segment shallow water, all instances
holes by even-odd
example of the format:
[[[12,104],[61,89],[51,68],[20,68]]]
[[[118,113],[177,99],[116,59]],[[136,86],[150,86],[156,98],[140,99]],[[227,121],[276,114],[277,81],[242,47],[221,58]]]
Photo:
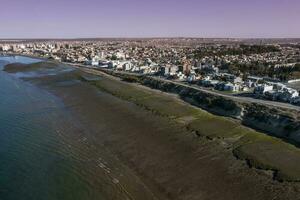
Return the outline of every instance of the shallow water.
[[[0,170],[0,199],[54,199],[59,196],[64,198],[68,196],[67,191],[73,188],[83,188],[80,190],[74,190],[74,195],[84,195],[84,186],[81,182],[79,177],[73,175],[77,173],[72,162],[74,162],[65,155],[69,153],[65,145],[60,139],[57,131],[60,127],[53,127],[57,120],[56,117],[63,115],[63,105],[57,98],[9,75],[1,71],[0,74]],[[36,61],[27,58],[21,59],[18,56],[15,61],[28,63]],[[13,62],[13,58],[3,58],[9,62]],[[73,183],[68,185],[62,182],[66,182]]]
[[[21,80],[15,76],[0,70],[0,199],[3,200],[61,199],[130,199],[132,197],[119,180],[119,176],[126,177],[132,177],[131,173],[126,171],[125,167],[114,158],[114,156],[99,144],[96,147],[86,134],[87,130],[81,126],[79,122],[70,115],[65,106],[57,97],[27,82]],[[38,62],[39,60],[23,57],[0,57],[1,68],[4,64],[16,62],[27,63]]]
[[[22,56],[1,56],[0,59],[1,62],[16,63],[20,63],[27,64],[39,62],[42,60],[34,58]]]

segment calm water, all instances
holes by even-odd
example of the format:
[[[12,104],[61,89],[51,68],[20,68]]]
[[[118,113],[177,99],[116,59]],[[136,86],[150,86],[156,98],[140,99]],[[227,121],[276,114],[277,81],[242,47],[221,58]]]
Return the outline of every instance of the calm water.
[[[91,144],[84,134],[85,130],[70,116],[59,99],[49,93],[0,70],[0,200],[16,200],[20,199],[25,200],[41,199],[46,200],[51,199],[127,199],[126,194],[123,194],[122,188],[119,184],[119,180],[114,177],[113,170],[109,167],[110,157],[103,149],[96,148]],[[4,64],[16,62],[27,63],[37,62],[40,60],[22,57],[0,57],[0,69]]]

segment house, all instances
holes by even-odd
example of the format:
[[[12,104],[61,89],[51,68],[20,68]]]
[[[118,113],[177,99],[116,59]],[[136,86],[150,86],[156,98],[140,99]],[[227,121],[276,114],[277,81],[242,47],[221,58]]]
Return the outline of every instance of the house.
[[[123,71],[130,71],[131,70],[133,66],[131,62],[124,62],[123,64],[122,62],[122,67]]]
[[[172,76],[176,75],[176,74],[178,70],[178,66],[174,65],[168,65],[164,66],[160,69],[162,69],[162,74],[165,76]]]
[[[147,66],[143,65],[145,66],[140,66],[139,68],[139,72],[145,74],[149,74],[151,70],[149,66]]]
[[[240,90],[240,85],[231,83],[226,83],[224,86],[224,90],[227,91],[229,91],[236,92]]]
[[[94,56],[91,61],[91,65],[94,66],[99,66],[99,60],[100,60],[98,56]]]
[[[117,68],[118,64],[119,66],[119,61],[111,61],[108,63],[108,67],[111,68]],[[121,68],[120,65],[119,68]]]
[[[233,79],[233,83],[237,84],[238,82],[239,84],[243,83],[243,82],[242,78],[238,76],[239,77],[234,77]]]
[[[287,87],[279,91],[280,92],[279,99],[279,100],[287,102],[291,102],[292,100],[293,99],[297,97],[299,97],[299,93],[298,91],[291,88],[287,88]]]
[[[257,82],[255,82],[249,79],[247,79],[244,83],[244,85],[248,87],[248,88],[252,88],[257,86]]]
[[[265,92],[272,91],[273,89],[273,85],[261,84],[257,86],[254,88],[254,93],[259,94],[264,94]]]

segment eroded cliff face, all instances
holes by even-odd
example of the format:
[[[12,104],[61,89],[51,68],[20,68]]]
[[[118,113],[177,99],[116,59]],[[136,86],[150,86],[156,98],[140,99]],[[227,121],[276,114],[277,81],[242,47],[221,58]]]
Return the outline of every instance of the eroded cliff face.
[[[223,96],[219,96],[201,91],[174,83],[156,79],[148,76],[140,76],[111,72],[112,75],[117,76],[128,82],[136,82],[154,89],[157,89],[166,92],[178,94],[182,99],[196,106],[215,114],[234,118],[240,120],[242,124],[247,126],[264,132],[270,135],[286,139],[288,142],[300,145],[300,115],[296,110],[283,109],[275,107],[271,107],[257,103],[251,103],[239,102]]]
[[[300,144],[300,124],[299,115],[296,111],[290,110],[284,110],[277,108],[273,108],[262,105],[251,103],[247,104],[241,104],[244,108],[244,114],[242,118],[242,123],[248,126],[259,129],[268,133],[275,136],[280,137],[287,139],[292,142],[297,142],[295,143]]]

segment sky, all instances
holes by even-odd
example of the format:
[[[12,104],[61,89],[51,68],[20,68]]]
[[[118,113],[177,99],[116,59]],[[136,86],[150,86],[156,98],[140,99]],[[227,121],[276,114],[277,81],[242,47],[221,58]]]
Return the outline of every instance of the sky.
[[[300,0],[0,0],[0,38],[4,39],[9,38],[80,38],[103,37],[205,37],[212,38],[216,37],[229,38],[284,38],[289,37],[296,38],[300,38]]]

